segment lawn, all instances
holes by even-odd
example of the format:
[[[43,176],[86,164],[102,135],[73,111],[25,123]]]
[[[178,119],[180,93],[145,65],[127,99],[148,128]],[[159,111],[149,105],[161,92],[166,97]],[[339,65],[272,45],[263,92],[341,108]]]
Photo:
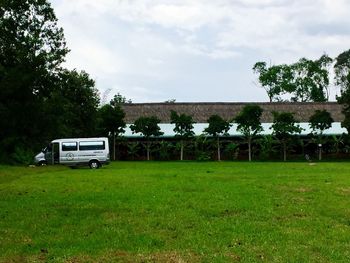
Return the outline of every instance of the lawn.
[[[306,163],[169,162],[117,162],[98,170],[92,170],[84,168],[72,169],[65,167],[39,167],[33,168],[0,166],[0,262],[350,262],[350,163],[319,163],[313,166]]]

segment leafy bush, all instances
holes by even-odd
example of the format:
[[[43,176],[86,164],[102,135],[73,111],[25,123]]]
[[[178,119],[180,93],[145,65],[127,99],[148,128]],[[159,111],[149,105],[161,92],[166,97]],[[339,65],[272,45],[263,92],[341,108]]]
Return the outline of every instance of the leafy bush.
[[[239,144],[237,144],[233,142],[232,142],[228,144],[227,144],[224,151],[226,155],[227,154],[229,156],[229,160],[236,160],[238,158],[239,150]]]
[[[213,141],[212,139],[208,139],[206,136],[202,135],[198,136],[197,136],[195,140],[195,152],[196,160],[199,161],[207,161],[211,159],[212,149],[213,145]]]
[[[17,164],[29,165],[29,164],[33,163],[33,159],[34,155],[33,151],[22,146],[16,146],[14,152],[11,156],[11,159]]]

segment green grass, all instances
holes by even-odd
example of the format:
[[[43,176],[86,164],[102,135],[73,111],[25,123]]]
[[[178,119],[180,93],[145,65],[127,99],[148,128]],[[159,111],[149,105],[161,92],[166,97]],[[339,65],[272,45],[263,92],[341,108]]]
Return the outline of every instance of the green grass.
[[[299,163],[171,162],[117,162],[98,170],[81,169],[71,169],[64,167],[43,167],[31,168],[0,166],[0,262],[236,262],[350,262],[350,163],[321,163],[311,166],[306,163]]]

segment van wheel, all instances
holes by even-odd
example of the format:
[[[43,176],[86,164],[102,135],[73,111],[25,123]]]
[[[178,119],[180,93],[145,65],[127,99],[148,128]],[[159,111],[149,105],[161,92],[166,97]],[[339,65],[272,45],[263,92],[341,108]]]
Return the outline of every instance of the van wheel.
[[[43,166],[47,165],[46,161],[41,161],[36,165],[39,166]]]
[[[96,169],[100,168],[101,165],[100,164],[97,160],[93,160],[89,162],[89,165],[90,169]]]

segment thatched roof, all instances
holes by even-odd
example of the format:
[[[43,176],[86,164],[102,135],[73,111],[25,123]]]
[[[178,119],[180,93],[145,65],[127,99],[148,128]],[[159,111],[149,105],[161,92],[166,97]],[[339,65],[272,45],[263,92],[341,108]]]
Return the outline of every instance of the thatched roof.
[[[343,120],[344,117],[341,112],[342,106],[335,102],[317,103],[295,103],[287,102],[259,103],[204,103],[135,103],[123,105],[126,115],[126,123],[133,123],[139,116],[155,116],[159,118],[162,123],[170,123],[170,111],[173,110],[179,113],[185,113],[192,116],[197,123],[206,123],[208,118],[213,114],[217,114],[227,120],[230,120],[238,114],[245,105],[252,104],[258,105],[263,108],[264,112],[261,121],[265,123],[271,123],[273,119],[271,112],[275,111],[280,112],[290,112],[294,113],[297,120],[301,122],[308,122],[310,116],[317,110],[322,110],[324,109],[330,112],[335,122],[339,122]]]

